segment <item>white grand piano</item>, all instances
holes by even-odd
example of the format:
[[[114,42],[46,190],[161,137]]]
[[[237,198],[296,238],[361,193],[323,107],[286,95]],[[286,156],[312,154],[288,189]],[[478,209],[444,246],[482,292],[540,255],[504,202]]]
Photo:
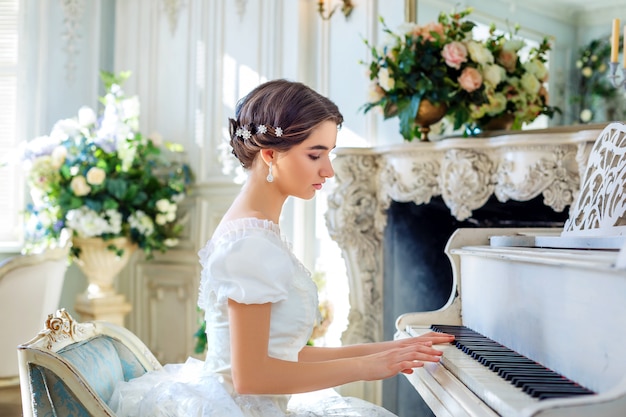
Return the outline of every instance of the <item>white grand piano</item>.
[[[454,270],[454,289],[447,304],[438,311],[401,314],[396,323],[396,339],[431,331],[431,325],[441,325],[440,330],[460,333],[456,344],[440,345],[444,353],[441,362],[427,364],[406,377],[437,416],[542,416],[626,416],[626,173],[626,124],[612,123],[603,130],[594,145],[581,184],[581,188],[563,230],[547,229],[460,229],[449,239],[446,251]]]

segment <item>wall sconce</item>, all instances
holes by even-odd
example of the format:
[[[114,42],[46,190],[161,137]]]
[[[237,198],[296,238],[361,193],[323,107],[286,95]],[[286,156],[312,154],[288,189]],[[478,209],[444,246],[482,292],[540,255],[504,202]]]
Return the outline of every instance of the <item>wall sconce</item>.
[[[320,16],[324,20],[329,20],[335,12],[341,5],[336,5],[325,15],[325,6],[326,0],[318,0],[318,12]],[[354,8],[354,5],[351,0],[341,0],[342,4],[341,6],[341,10],[345,17],[347,19],[351,13]]]

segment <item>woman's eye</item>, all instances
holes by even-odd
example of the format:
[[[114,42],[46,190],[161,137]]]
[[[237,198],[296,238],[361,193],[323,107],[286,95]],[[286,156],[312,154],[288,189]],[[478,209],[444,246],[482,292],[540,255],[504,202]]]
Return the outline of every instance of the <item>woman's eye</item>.
[[[318,155],[309,155],[309,158],[313,160],[316,160],[320,158],[320,156]]]

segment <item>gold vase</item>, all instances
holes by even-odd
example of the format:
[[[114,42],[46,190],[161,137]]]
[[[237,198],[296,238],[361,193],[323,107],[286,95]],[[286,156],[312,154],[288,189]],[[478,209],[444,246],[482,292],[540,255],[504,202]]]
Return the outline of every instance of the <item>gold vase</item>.
[[[431,131],[430,126],[443,118],[447,111],[447,106],[444,104],[434,104],[425,99],[422,99],[414,122],[420,127],[419,130],[421,134],[420,139],[422,141],[429,141],[428,134]]]
[[[508,113],[504,113],[500,115],[491,119],[485,123],[480,123],[479,126],[482,131],[490,131],[507,130],[511,130],[511,128],[515,119],[514,115]]]
[[[98,237],[88,238],[72,237],[73,246],[80,249],[79,256],[73,259],[85,275],[88,281],[88,287],[85,296],[88,299],[109,297],[115,295],[114,284],[115,278],[128,262],[130,258],[137,246],[125,237],[121,237],[109,240],[104,240]],[[107,247],[112,244],[117,248],[123,250],[123,254],[119,256]]]

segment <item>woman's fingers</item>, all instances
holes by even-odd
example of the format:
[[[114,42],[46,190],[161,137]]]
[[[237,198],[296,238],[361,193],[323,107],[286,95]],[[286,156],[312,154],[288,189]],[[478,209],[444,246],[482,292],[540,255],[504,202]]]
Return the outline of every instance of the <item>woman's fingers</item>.
[[[450,334],[443,333],[437,332],[430,332],[424,334],[420,336],[413,338],[425,341],[431,341],[434,343],[448,343],[454,340],[454,336]]]

